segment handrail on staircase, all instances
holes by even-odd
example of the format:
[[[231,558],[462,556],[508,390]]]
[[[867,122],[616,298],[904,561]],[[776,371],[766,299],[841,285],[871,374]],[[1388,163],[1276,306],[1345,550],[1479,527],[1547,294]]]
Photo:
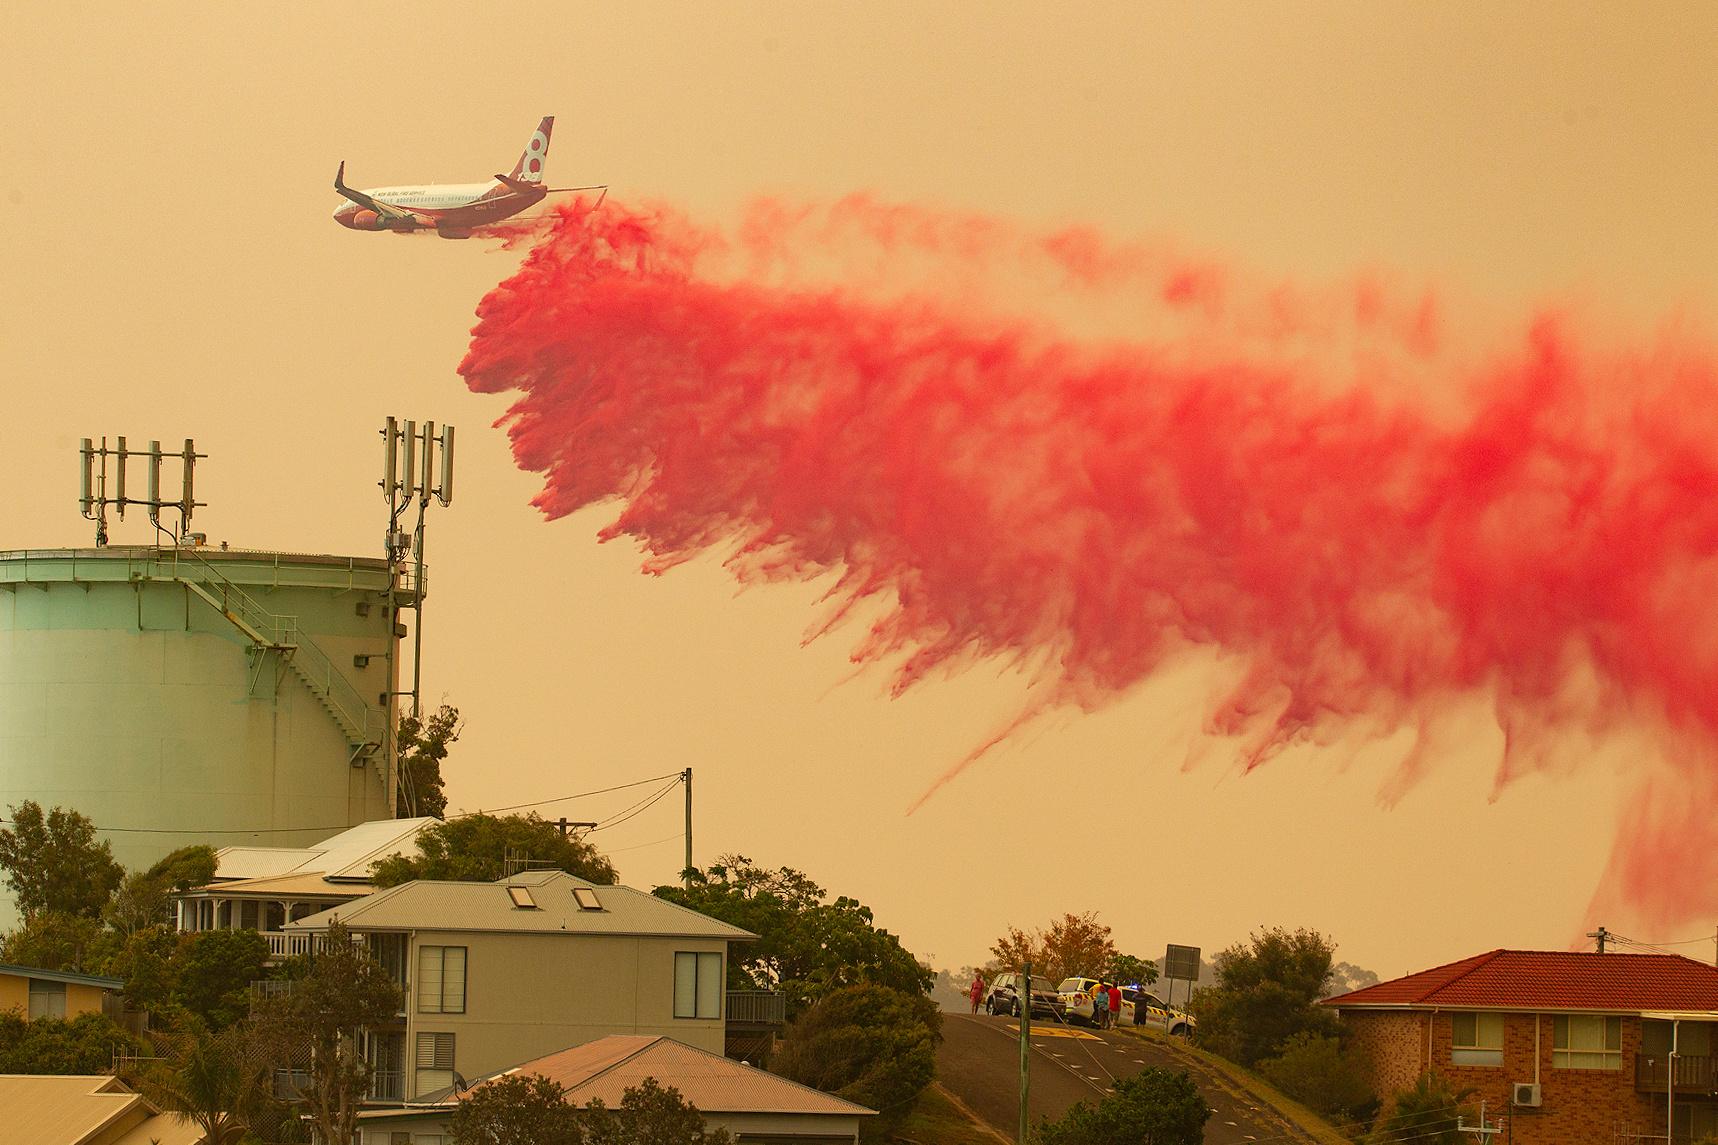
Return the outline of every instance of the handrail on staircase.
[[[267,647],[280,651],[305,682],[324,696],[356,747],[381,743],[385,713],[369,705],[348,679],[336,669],[331,658],[301,629],[297,616],[276,614],[268,610],[194,550],[174,548],[171,563],[171,579],[191,584],[178,568],[182,555],[200,566],[203,582],[220,591],[219,609],[254,638],[260,636]],[[159,549],[154,563],[161,563]]]

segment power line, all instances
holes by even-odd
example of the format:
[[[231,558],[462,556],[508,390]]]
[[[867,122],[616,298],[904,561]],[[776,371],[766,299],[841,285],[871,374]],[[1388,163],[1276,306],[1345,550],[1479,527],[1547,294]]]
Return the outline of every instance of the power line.
[[[667,842],[680,840],[684,837],[679,831],[674,834],[649,842],[630,845],[625,847],[607,849],[603,854],[608,855],[618,854],[659,845]]]
[[[679,784],[677,779],[676,782],[668,784],[648,800],[616,818],[601,822],[597,827],[592,829],[592,833],[614,827],[626,822],[647,810],[669,794]]]
[[[287,832],[332,831],[346,830],[356,824],[339,823],[326,825],[290,826],[276,826],[240,829],[160,828],[105,826],[94,825],[95,830],[106,833],[147,834],[191,834],[220,836],[274,834]],[[446,821],[525,809],[615,792],[667,779],[679,781],[680,771],[605,788],[553,797],[547,799],[489,809],[459,812],[446,817]],[[16,821],[0,818],[0,824],[16,825]],[[673,788],[671,783],[656,799]]]

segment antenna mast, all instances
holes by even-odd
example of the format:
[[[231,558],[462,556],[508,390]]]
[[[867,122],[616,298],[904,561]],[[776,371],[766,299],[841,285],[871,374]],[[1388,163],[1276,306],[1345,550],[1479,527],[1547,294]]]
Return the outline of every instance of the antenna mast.
[[[380,433],[384,440],[384,473],[380,485],[389,509],[384,548],[393,586],[390,608],[396,639],[403,634],[397,621],[401,610],[411,609],[413,640],[412,675],[409,690],[402,690],[396,681],[393,696],[410,695],[412,718],[421,719],[421,670],[426,516],[432,498],[446,508],[452,501],[455,428],[445,424],[438,432],[434,421],[418,422],[388,417]],[[410,533],[402,529],[403,520],[416,505],[415,523]],[[416,792],[407,791],[410,814],[417,814]]]
[[[196,452],[193,440],[186,438],[181,453],[164,453],[159,441],[152,440],[143,455],[147,462],[147,497],[139,498],[127,496],[128,463],[139,454],[129,449],[126,436],[118,436],[111,448],[105,435],[97,446],[91,438],[82,439],[80,449],[81,470],[80,515],[96,524],[95,544],[99,548],[108,545],[107,509],[114,508],[117,518],[124,520],[126,506],[145,506],[151,523],[157,530],[166,531],[159,520],[163,511],[179,513],[178,531],[170,533],[177,545],[201,545],[205,535],[191,532],[190,525],[194,510],[207,504],[194,499],[194,474],[196,462],[208,456]],[[181,490],[177,499],[163,499],[161,488],[161,472],[164,461],[177,459],[180,464]],[[112,464],[113,494],[109,495],[110,460]]]

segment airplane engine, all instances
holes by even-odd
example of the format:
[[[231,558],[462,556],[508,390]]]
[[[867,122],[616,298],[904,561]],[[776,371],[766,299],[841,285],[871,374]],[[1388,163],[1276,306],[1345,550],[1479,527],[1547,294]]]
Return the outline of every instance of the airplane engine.
[[[358,229],[378,229],[379,215],[374,211],[367,209],[359,209],[352,217],[353,226]]]

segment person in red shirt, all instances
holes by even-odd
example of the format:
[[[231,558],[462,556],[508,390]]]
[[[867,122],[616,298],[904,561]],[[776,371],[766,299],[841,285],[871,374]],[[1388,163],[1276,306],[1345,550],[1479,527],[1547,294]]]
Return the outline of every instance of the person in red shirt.
[[[1108,1021],[1110,1026],[1114,1027],[1121,1011],[1122,1001],[1122,994],[1118,985],[1112,983],[1107,986],[1109,1004]]]
[[[975,976],[969,988],[972,1014],[976,1015],[979,1011],[980,1004],[985,990],[985,983],[980,973],[975,972]]]

